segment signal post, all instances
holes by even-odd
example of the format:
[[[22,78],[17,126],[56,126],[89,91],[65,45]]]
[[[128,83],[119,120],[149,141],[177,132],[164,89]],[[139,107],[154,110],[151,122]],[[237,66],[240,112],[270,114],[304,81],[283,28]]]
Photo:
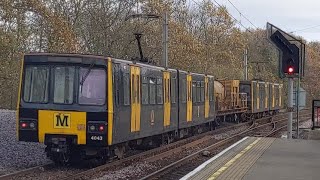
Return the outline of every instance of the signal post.
[[[292,120],[294,108],[293,105],[293,86],[294,78],[297,78],[299,83],[301,78],[304,74],[305,50],[305,44],[300,40],[285,32],[273,25],[267,22],[267,31],[268,39],[276,46],[279,51],[280,56],[279,59],[279,78],[288,78],[288,102],[287,107],[288,117],[287,134],[287,138],[290,139],[292,138]],[[297,139],[299,136],[299,117],[297,116],[297,131],[296,129]],[[297,115],[299,110],[299,104],[297,103]],[[300,83],[297,84],[300,86]],[[299,99],[299,97],[296,98]]]

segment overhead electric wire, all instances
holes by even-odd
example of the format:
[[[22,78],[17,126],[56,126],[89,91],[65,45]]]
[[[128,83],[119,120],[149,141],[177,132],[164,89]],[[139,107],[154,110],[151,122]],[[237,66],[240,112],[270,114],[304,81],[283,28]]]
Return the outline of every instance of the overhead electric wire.
[[[320,25],[317,25],[313,26],[301,29],[289,32],[292,33],[293,33],[307,30],[315,28],[320,27]]]
[[[228,15],[230,17],[237,23],[249,32],[253,33],[252,31],[241,23],[241,21],[240,21],[227,11],[226,12]],[[222,5],[220,5],[216,0],[212,0],[221,8],[223,8]],[[195,0],[191,0],[197,5],[198,5],[198,7],[202,6],[197,2]],[[245,18],[247,19],[246,16]],[[254,26],[257,28],[255,25]],[[251,22],[250,20],[249,22]]]
[[[228,1],[239,13],[241,15],[253,26],[257,29],[259,28],[253,24],[242,12],[241,14],[241,11],[229,0]]]
[[[249,32],[253,33],[250,29],[245,26],[237,19],[227,11],[226,12],[229,16],[230,17],[234,19],[238,24],[244,28]],[[216,0],[212,0],[221,8],[223,8],[222,5],[220,5]]]
[[[237,19],[233,16],[227,11],[227,14],[231,17],[239,24],[249,32],[252,33],[257,40],[262,41],[260,37],[259,38],[258,34],[256,34],[250,30],[250,29],[246,27]],[[221,8],[222,8],[222,4],[221,6],[216,0],[212,0]],[[257,47],[262,47],[259,45],[257,45]]]

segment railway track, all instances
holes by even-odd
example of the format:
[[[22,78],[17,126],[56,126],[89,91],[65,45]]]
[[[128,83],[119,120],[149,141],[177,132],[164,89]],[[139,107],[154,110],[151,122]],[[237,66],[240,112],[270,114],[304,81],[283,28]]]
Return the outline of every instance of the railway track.
[[[120,160],[115,160],[104,165],[88,169],[81,169],[69,167],[57,167],[52,164],[47,164],[43,166],[39,166],[3,176],[0,176],[0,179],[58,179],[91,179],[100,177],[107,173],[104,172],[113,172],[125,167],[135,164],[139,162],[143,163],[154,164],[150,170],[150,171],[154,171],[160,167],[167,167],[166,163],[173,161],[177,163],[185,162],[185,159],[194,154],[198,154],[204,151],[212,151],[212,149],[217,152],[222,150],[223,145],[227,144],[226,142],[244,132],[247,132],[262,125],[273,123],[271,120],[277,118],[281,118],[285,114],[280,114],[273,117],[266,117],[255,121],[255,123],[251,122],[247,122],[221,128],[178,141],[161,147],[130,156]],[[139,174],[134,177],[129,178],[141,178],[141,174]],[[198,157],[205,159],[206,157],[202,155]],[[143,179],[149,179],[148,175]],[[238,140],[234,139],[231,143]],[[159,164],[160,160],[164,162]],[[150,173],[148,170],[146,173]],[[161,171],[155,171],[159,173]],[[154,176],[150,176],[151,179]]]
[[[42,179],[47,176],[47,179],[57,179],[64,178],[64,177],[72,175],[74,173],[79,173],[83,170],[85,170],[83,168],[69,167],[59,167],[52,163],[42,165],[33,167],[27,169],[12,173],[1,176],[0,175],[0,180],[7,180],[26,179]]]

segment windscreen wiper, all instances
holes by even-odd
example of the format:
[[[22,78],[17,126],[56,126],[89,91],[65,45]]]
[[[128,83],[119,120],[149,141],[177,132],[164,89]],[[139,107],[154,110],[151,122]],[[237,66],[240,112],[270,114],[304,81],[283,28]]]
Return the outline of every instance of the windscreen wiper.
[[[84,76],[83,76],[81,81],[80,82],[81,87],[82,86],[88,76],[91,71],[92,67],[93,69],[94,63],[93,61],[90,65],[89,69],[87,70]]]

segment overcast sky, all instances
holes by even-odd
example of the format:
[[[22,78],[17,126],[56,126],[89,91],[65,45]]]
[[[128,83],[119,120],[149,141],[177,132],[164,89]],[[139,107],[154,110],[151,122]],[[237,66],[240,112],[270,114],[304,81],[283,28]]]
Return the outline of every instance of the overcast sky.
[[[303,31],[298,31],[294,33],[303,37],[309,41],[320,41],[320,0],[230,0],[254,25],[260,28],[265,28],[267,21],[282,29],[288,32],[309,28]],[[250,23],[240,16],[239,12],[226,0],[216,0],[219,4],[227,6],[228,10],[234,17],[241,21],[241,23],[247,27],[253,27]],[[310,28],[316,26],[315,28]]]

